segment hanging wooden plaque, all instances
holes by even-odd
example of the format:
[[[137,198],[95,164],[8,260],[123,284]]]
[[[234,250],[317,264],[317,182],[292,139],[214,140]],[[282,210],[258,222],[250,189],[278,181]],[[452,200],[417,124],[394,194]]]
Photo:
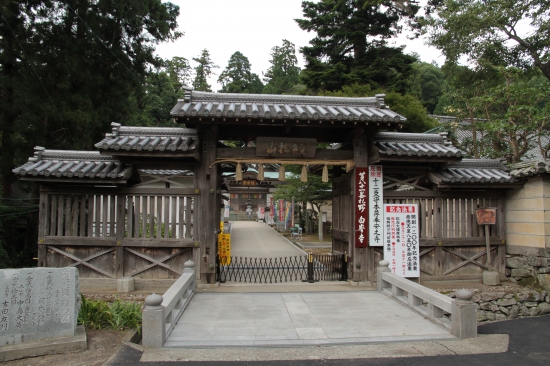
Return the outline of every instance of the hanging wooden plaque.
[[[260,157],[287,158],[311,158],[315,157],[317,143],[317,139],[307,138],[292,138],[270,137],[257,137],[256,142],[256,155]]]
[[[496,224],[496,208],[479,208],[477,209],[476,210],[476,216],[478,225],[492,225]]]

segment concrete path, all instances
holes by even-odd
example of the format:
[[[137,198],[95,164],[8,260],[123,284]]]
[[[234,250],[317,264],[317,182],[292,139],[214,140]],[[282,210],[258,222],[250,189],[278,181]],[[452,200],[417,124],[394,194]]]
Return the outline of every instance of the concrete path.
[[[361,291],[363,292],[281,293],[200,293],[196,294],[166,342],[165,347],[176,347],[265,346],[263,347],[345,344],[360,344],[414,340],[455,339],[449,332],[432,323],[393,300],[375,291]]]
[[[265,258],[286,257],[304,255],[305,253],[290,242],[275,230],[264,223],[249,221],[237,221],[232,223],[231,248],[231,255],[242,257]]]

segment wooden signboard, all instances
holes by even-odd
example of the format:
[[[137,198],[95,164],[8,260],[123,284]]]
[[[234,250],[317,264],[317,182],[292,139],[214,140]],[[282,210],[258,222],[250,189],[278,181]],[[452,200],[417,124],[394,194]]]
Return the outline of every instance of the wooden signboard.
[[[242,186],[255,186],[257,185],[257,181],[256,180],[252,180],[246,179],[248,180],[242,180],[241,183]]]
[[[356,167],[355,170],[356,177],[355,186],[355,221],[354,225],[355,237],[355,247],[360,248],[368,247],[369,236],[368,203],[368,168],[362,168]]]
[[[496,224],[496,208],[478,208],[480,209],[476,209],[476,216],[478,225],[491,225]]]
[[[308,138],[293,138],[271,137],[257,137],[256,142],[256,156],[261,157],[290,158],[311,158],[315,157],[317,141],[316,139]]]

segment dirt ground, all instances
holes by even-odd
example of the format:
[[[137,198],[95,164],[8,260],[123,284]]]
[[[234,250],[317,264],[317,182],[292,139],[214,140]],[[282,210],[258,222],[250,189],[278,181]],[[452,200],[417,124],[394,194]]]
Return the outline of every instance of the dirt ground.
[[[110,330],[86,330],[88,342],[88,348],[86,351],[62,354],[43,356],[23,359],[0,363],[0,365],[13,366],[53,366],[100,366],[108,360],[122,344],[122,340],[127,336],[127,332]]]

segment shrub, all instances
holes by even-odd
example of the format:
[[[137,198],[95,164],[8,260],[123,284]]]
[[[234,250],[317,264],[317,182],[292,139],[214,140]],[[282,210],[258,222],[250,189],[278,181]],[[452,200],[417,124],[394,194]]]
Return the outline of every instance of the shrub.
[[[117,330],[132,329],[140,330],[142,319],[142,305],[134,302],[123,302],[118,299],[113,303],[110,304],[101,300],[90,300],[81,295],[82,303],[78,317],[78,322],[88,328],[99,329],[103,329],[108,328]]]

